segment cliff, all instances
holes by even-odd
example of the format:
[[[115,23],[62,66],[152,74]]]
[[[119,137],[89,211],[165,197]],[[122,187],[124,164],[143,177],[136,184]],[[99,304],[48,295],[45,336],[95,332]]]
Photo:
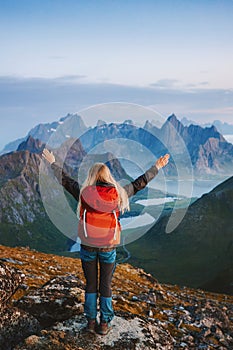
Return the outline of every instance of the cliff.
[[[196,175],[213,174],[211,175],[224,174],[232,174],[233,156],[233,145],[227,142],[215,126],[206,127],[202,127],[198,125],[194,125],[184,126],[177,118],[174,114],[170,116],[161,129],[161,136],[166,146],[170,149],[179,151],[178,135],[180,135],[184,141],[190,155],[194,170]]]

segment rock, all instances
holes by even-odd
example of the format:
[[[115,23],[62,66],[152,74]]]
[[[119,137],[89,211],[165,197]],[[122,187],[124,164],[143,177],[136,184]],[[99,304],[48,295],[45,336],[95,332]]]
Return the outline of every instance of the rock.
[[[9,262],[15,264],[21,265],[24,263],[18,260],[15,260],[11,258],[1,258],[0,260],[4,262]]]
[[[151,317],[153,317],[153,311],[150,309],[148,312],[148,316]]]
[[[9,350],[25,338],[32,334],[38,333],[40,329],[40,325],[37,319],[22,310],[20,310],[17,308],[10,308],[6,307],[1,311],[0,318],[0,349]]]
[[[26,295],[14,304],[36,317],[40,322],[42,326],[46,327],[51,325],[58,321],[65,320],[77,314],[83,313],[84,290],[79,287],[83,288],[83,284],[80,279],[72,275],[62,276],[54,278],[38,289]]]
[[[18,269],[11,267],[8,266],[0,262],[0,308],[8,301],[15,292],[19,285],[23,280],[25,276],[25,275],[21,273]]]
[[[26,337],[30,335],[39,331],[40,327],[39,323],[36,319],[25,312],[16,308],[12,307],[6,304],[15,292],[23,280],[25,276],[18,270],[0,263],[0,349],[9,350],[20,341]]]
[[[48,349],[52,350],[69,349],[92,350],[96,349],[107,350],[115,349],[116,350],[148,350],[155,349],[172,350],[173,348],[174,340],[167,331],[159,327],[155,322],[147,320],[137,316],[133,316],[129,314],[127,319],[127,315],[122,316],[116,316],[112,322],[112,330],[107,335],[103,337],[97,334],[89,334],[85,332],[85,328],[86,322],[83,316],[77,315],[70,319],[61,323],[54,325],[51,330],[45,331],[47,332],[42,331],[42,336],[34,338],[30,337],[21,345],[14,350],[31,350]]]
[[[13,250],[7,255],[5,246],[1,257],[15,257],[20,260],[20,254],[22,254],[24,264],[20,266],[26,275],[25,282],[32,290],[21,290],[19,294],[25,293],[24,297],[13,303],[23,310],[10,307],[10,295],[22,285],[21,281],[22,275],[20,271],[1,264],[1,282],[5,283],[6,289],[1,307],[0,320],[0,350],[109,350],[113,349],[120,350],[147,350],[214,349],[233,349],[233,298],[229,295],[214,294],[192,289],[175,286],[149,283],[142,287],[148,279],[139,271],[130,267],[131,274],[125,273],[129,265],[121,265],[119,277],[113,283],[115,317],[112,323],[113,329],[105,338],[95,334],[88,334],[84,331],[86,320],[83,314],[84,284],[81,279],[83,275],[76,269],[77,265],[75,258],[73,273],[78,275],[67,274],[59,277],[53,278],[37,290],[34,280],[50,266],[57,267],[57,261],[43,255],[33,252],[34,259],[28,259],[32,270],[26,264],[26,250],[20,247],[19,254],[13,254]],[[63,257],[62,260],[68,259],[67,264],[71,266],[70,258]],[[164,298],[160,299],[156,291],[161,292]],[[132,296],[136,296],[137,300],[132,301]],[[130,275],[130,279],[124,277]]]
[[[41,153],[45,146],[45,143],[41,142],[39,139],[35,139],[31,136],[27,136],[29,137],[18,146],[17,151],[23,151],[27,150],[31,152],[32,153]]]
[[[119,300],[124,302],[127,300],[121,295],[112,295],[113,300]]]

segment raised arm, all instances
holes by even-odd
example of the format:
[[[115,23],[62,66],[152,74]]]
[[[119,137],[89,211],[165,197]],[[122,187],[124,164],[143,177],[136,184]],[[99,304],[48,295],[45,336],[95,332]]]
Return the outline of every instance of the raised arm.
[[[128,197],[130,197],[137,193],[139,191],[146,187],[146,186],[158,173],[159,169],[167,165],[170,156],[171,155],[167,154],[165,156],[161,156],[151,168],[147,170],[144,174],[140,176],[135,180],[129,184],[125,185],[124,188],[128,195]]]
[[[68,176],[68,174],[64,172],[64,171],[56,162],[55,157],[52,152],[51,152],[45,148],[43,151],[42,156],[47,161],[50,163],[51,167],[54,172],[54,174],[58,180],[61,185],[78,201],[79,200],[80,188],[78,182]]]

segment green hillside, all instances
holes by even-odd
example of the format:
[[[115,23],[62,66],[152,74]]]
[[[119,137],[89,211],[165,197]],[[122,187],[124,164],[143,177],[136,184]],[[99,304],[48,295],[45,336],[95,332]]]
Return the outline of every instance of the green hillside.
[[[195,287],[201,287],[216,291],[233,293],[233,271],[232,266],[233,258],[233,177],[231,177],[213,190],[199,199],[190,206],[185,217],[179,226],[170,234],[165,234],[165,228],[168,221],[169,215],[163,216],[154,227],[149,230],[147,234],[134,243],[128,245],[127,248],[131,254],[130,263],[142,267],[147,271],[157,276],[160,281]]]

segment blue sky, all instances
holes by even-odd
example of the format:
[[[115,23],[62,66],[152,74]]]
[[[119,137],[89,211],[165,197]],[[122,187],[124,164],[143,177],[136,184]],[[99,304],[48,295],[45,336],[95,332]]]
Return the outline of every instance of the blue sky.
[[[55,120],[69,112],[75,112],[96,103],[122,101],[152,106],[166,116],[175,112],[180,119],[184,116],[199,121],[208,121],[220,119],[233,123],[233,0],[194,0],[153,1],[121,0],[114,1],[42,0],[0,0],[0,42],[1,46],[0,71],[0,102],[1,132],[0,149],[7,142],[17,137],[24,136],[31,127],[38,123]]]

